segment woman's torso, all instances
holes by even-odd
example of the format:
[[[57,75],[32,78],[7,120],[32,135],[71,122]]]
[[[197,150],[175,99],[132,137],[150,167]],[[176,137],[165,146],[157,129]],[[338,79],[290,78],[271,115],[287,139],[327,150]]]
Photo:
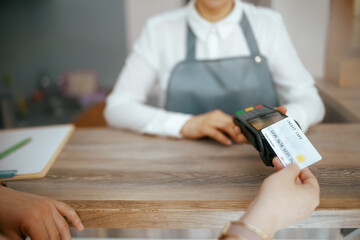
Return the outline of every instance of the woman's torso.
[[[200,19],[191,7],[187,6],[181,9],[159,15],[153,18],[148,21],[148,27],[155,33],[156,47],[159,54],[154,57],[154,64],[157,74],[157,83],[154,87],[151,96],[157,96],[156,100],[150,96],[153,105],[164,107],[166,100],[166,94],[170,76],[175,66],[186,58],[186,50],[187,22],[192,28],[196,37],[196,49],[195,56],[196,60],[208,60],[223,59],[250,55],[250,51],[239,22],[242,16],[242,10],[247,15],[255,36],[257,40],[259,49],[262,55],[266,57],[271,47],[270,41],[265,41],[267,34],[278,15],[270,10],[264,9],[259,9],[251,5],[238,2],[236,7],[228,18],[217,23],[211,24]]]

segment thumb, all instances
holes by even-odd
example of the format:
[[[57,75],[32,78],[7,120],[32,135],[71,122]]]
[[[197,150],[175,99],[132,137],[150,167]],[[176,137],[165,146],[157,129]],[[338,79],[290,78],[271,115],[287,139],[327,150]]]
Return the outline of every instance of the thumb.
[[[298,177],[300,173],[300,169],[298,165],[296,163],[292,163],[286,166],[286,167],[279,171],[280,173],[280,174],[284,175],[285,178],[294,178],[294,179]]]

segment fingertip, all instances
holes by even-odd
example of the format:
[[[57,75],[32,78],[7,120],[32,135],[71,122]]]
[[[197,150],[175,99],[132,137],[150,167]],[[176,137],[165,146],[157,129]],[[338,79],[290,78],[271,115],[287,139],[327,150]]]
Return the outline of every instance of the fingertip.
[[[241,134],[242,142],[243,142],[247,144],[249,144],[249,142],[243,134]]]
[[[79,231],[83,231],[84,229],[84,227],[80,219],[80,217],[78,220],[74,220],[72,223],[74,228]]]
[[[276,110],[284,114],[286,114],[287,110],[287,108],[283,106],[278,106],[280,107],[275,107]]]
[[[284,167],[284,166],[278,157],[275,157],[273,160],[273,164],[276,169],[279,170],[283,169]]]
[[[79,223],[79,228],[76,230],[80,231],[83,231],[84,229],[84,227],[81,221]]]
[[[301,180],[303,183],[306,182],[314,183],[318,185],[318,182],[316,178],[312,172],[311,172],[309,168],[306,168],[301,170],[299,176]]]
[[[291,177],[298,178],[299,174],[300,174],[300,170],[299,166],[295,163],[291,163],[287,165],[281,170],[282,175],[283,174],[288,175],[288,177],[293,176]]]
[[[76,220],[75,218],[72,222],[72,223],[76,230],[81,231],[85,230],[84,229],[84,225],[83,225],[81,220],[79,216],[77,215],[78,216]]]
[[[283,107],[283,113],[286,114],[287,112],[287,108],[283,106],[282,109]]]
[[[60,201],[55,201],[55,205],[59,213],[63,216],[64,216],[71,222],[75,229],[81,231],[85,228],[84,227],[79,216],[75,210],[71,207],[65,203]]]
[[[223,134],[221,134],[221,138],[218,139],[224,144],[228,146],[231,146],[232,144],[232,143],[231,139],[226,136]]]
[[[285,168],[290,170],[290,171],[294,173],[294,175],[298,176],[300,173],[300,168],[298,164],[294,163],[290,163],[290,164],[285,167]]]
[[[308,174],[308,173],[312,174],[308,167],[301,169],[301,173],[304,174]]]
[[[287,166],[290,167],[299,171],[300,173],[300,169],[299,165],[293,162],[294,163],[291,163]]]
[[[226,146],[231,146],[232,145],[232,141],[229,139],[214,139],[217,141],[222,144]]]

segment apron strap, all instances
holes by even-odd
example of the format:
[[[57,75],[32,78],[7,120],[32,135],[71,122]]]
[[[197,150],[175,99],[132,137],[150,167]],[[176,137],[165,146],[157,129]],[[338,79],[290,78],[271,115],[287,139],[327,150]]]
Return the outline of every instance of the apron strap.
[[[188,23],[187,25],[187,54],[186,59],[189,60],[195,60],[195,49],[196,39],[195,35],[192,30]]]
[[[249,47],[250,52],[252,56],[260,56],[260,52],[258,48],[257,42],[254,35],[251,27],[245,12],[243,12],[242,20],[241,20],[240,24]]]

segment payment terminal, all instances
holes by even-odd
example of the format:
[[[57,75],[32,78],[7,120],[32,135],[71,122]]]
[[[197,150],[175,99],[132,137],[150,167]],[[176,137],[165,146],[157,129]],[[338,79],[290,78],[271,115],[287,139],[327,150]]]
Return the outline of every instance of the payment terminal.
[[[254,107],[250,107],[243,110],[239,110],[236,114],[233,119],[235,125],[239,126],[242,132],[246,138],[259,152],[261,158],[265,165],[269,166],[273,166],[272,159],[277,156],[274,151],[269,144],[262,133],[261,130],[287,117],[288,116],[272,108],[265,105],[259,105]]]

